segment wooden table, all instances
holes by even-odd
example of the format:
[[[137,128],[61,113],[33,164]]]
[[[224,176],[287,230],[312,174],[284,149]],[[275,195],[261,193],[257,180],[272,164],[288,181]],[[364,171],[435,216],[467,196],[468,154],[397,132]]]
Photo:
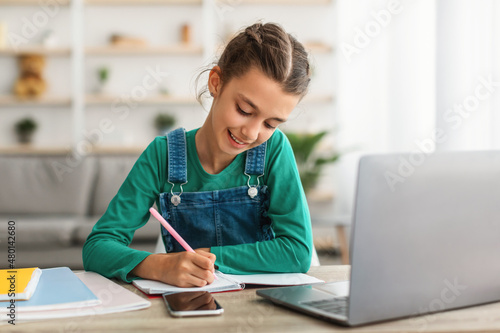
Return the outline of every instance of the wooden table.
[[[270,302],[256,295],[256,289],[248,289],[241,291],[214,294],[225,310],[223,316],[188,318],[174,318],[169,316],[161,298],[151,299],[152,306],[147,309],[113,314],[50,320],[18,324],[14,326],[0,326],[0,332],[83,332],[87,331],[102,332],[147,332],[152,331],[189,333],[262,332],[330,332],[348,330],[352,332],[500,332],[500,302],[476,307],[445,312],[437,314],[394,321],[354,328],[346,328],[317,319],[274,305]],[[311,268],[309,274],[327,281],[339,281],[348,279],[349,266],[320,266]],[[120,282],[126,288],[140,295],[144,295],[131,285]]]

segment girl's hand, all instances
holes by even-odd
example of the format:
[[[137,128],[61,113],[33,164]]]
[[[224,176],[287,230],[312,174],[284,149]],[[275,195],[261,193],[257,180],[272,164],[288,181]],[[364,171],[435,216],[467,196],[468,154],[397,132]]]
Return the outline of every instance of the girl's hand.
[[[200,249],[196,249],[195,253],[191,252],[183,252],[163,254],[153,254],[148,256],[132,270],[132,274],[143,278],[155,280],[163,282],[180,287],[201,287],[213,282],[214,278],[213,274],[214,270],[215,255]]]

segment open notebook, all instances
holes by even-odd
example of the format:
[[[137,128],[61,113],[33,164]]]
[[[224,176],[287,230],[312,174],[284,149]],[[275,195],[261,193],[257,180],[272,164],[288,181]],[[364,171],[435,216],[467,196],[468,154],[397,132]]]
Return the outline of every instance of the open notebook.
[[[283,273],[240,275],[226,274],[216,271],[215,273],[218,278],[211,284],[203,287],[185,288],[181,288],[157,281],[140,279],[132,281],[135,286],[146,294],[157,294],[193,291],[207,291],[212,292],[235,291],[244,289],[245,284],[275,286],[287,286],[323,283],[324,281],[308,275],[300,273]]]

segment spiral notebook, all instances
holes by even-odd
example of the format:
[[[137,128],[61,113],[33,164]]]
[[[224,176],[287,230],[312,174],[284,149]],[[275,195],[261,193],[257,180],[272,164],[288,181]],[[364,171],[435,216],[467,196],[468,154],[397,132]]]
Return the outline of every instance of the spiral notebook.
[[[236,291],[244,289],[246,285],[286,286],[323,283],[324,281],[308,275],[300,273],[279,273],[263,274],[241,275],[226,274],[216,271],[218,279],[209,285],[203,287],[185,288],[178,287],[157,281],[141,279],[133,280],[133,285],[142,291],[147,294],[161,294],[165,293],[169,294],[178,292],[195,291],[221,292],[228,291]]]

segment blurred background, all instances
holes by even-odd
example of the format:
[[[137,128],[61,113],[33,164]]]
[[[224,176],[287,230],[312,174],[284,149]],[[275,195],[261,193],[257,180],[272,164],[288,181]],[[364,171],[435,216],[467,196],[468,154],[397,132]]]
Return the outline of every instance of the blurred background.
[[[49,267],[65,265],[81,269],[81,247],[92,226],[103,212],[140,153],[154,137],[176,127],[195,128],[201,126],[210,107],[210,99],[205,98],[202,106],[196,100],[196,76],[213,65],[228,39],[242,28],[258,21],[279,23],[306,46],[313,66],[313,76],[309,94],[298,106],[287,123],[280,127],[289,137],[297,156],[310,206],[316,247],[322,264],[348,263],[347,252],[358,159],[362,154],[388,152],[412,152],[419,156],[442,150],[499,149],[500,137],[495,130],[500,124],[499,106],[500,68],[500,23],[493,17],[500,17],[500,2],[490,0],[113,0],[0,0],[0,187],[1,246],[6,247],[7,221],[16,221],[18,265]],[[137,233],[132,246],[150,251],[154,249],[159,229],[156,223],[148,223],[144,231]],[[206,83],[206,76],[201,76],[200,85]]]

